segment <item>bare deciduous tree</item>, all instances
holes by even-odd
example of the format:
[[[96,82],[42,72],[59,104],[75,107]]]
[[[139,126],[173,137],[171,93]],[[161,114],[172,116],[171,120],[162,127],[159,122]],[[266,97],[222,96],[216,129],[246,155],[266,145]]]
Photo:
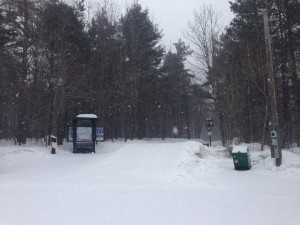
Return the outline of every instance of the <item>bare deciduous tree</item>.
[[[210,4],[209,5],[203,4],[198,10],[194,10],[194,15],[193,21],[189,22],[187,31],[184,34],[185,38],[190,41],[193,49],[196,62],[195,65],[196,69],[200,72],[201,75],[206,75],[213,64],[213,60],[216,50],[216,45],[218,41],[221,30],[220,22],[221,14],[219,11]]]

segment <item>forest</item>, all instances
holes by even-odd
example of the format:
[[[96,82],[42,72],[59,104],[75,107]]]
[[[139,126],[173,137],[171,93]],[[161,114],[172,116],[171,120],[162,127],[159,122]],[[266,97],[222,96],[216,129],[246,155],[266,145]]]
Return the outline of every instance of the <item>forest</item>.
[[[47,135],[47,126],[51,123],[61,145],[66,135],[67,124],[79,113],[92,113],[97,115],[99,125],[104,126],[106,139],[116,139],[171,138],[199,138],[208,112],[214,112],[224,145],[237,136],[245,142],[257,142],[268,145],[269,135],[268,124],[271,118],[270,95],[263,19],[260,12],[267,9],[269,18],[270,36],[272,41],[273,67],[276,87],[278,115],[282,146],[300,145],[300,0],[237,0],[231,2],[231,9],[235,16],[230,25],[223,29],[219,27],[220,16],[213,6],[205,5],[194,12],[194,20],[188,23],[184,38],[177,41],[172,49],[166,48],[161,42],[164,33],[149,15],[149,9],[144,9],[137,0],[128,5],[123,14],[119,15],[112,1],[103,1],[91,15],[87,11],[87,2],[83,0],[66,1],[62,0],[0,0],[0,139],[11,139],[20,145],[25,144],[27,139],[41,139]],[[196,69],[192,70],[188,67],[187,59],[194,56]]]

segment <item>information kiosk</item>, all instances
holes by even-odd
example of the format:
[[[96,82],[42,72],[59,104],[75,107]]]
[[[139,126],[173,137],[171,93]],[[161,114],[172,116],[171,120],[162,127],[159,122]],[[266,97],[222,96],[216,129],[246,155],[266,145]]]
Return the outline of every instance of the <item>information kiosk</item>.
[[[94,152],[95,154],[96,133],[96,124],[97,116],[93,114],[78,114],[71,124],[68,125],[68,141],[73,142],[73,153],[86,152]]]

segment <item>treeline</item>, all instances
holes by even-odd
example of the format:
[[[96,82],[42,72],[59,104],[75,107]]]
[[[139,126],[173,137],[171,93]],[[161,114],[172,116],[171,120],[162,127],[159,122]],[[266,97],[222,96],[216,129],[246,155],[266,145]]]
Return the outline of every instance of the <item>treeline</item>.
[[[212,96],[193,80],[193,76],[185,67],[185,59],[191,52],[188,46],[181,40],[174,44],[176,51],[166,51],[160,43],[162,33],[159,28],[149,17],[148,9],[144,9],[137,2],[129,6],[123,16],[117,17],[109,4],[104,4],[87,22],[84,0],[70,2],[59,0],[36,1],[32,0],[1,0],[0,5],[0,138],[14,139],[17,144],[26,143],[27,138],[43,138],[47,133],[47,125],[52,124],[60,144],[66,134],[66,126],[78,113],[95,113],[99,118],[99,124],[105,127],[106,138],[123,138],[128,139],[150,137],[159,137],[163,139],[167,137],[199,137],[202,126],[204,108],[208,107],[206,101]]]
[[[270,112],[270,97],[268,74],[266,58],[266,49],[263,19],[261,13],[263,10],[267,9],[269,17],[269,21],[273,53],[273,67],[276,85],[281,142],[282,145],[289,146],[293,143],[300,145],[300,4],[299,0],[237,0],[231,4],[231,10],[235,13],[235,17],[219,41],[214,42],[213,62],[208,71],[208,82],[212,86],[215,102],[215,106],[221,122],[220,126],[224,143],[234,137],[239,137],[247,142],[259,142],[264,144],[269,137],[268,123],[271,117]]]

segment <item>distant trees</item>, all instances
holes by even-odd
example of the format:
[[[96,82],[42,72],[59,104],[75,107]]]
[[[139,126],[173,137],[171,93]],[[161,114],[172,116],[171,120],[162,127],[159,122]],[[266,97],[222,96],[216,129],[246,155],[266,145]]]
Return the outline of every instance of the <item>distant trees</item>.
[[[269,11],[275,77],[278,94],[278,105],[282,145],[300,144],[300,45],[299,38],[300,32],[299,1],[295,0],[282,1],[278,0],[236,1],[231,3],[231,9],[237,15],[221,36],[218,24],[219,14],[212,6],[204,6],[194,13],[194,21],[190,23],[185,37],[190,41],[197,60],[197,73],[205,76],[206,82],[200,84],[186,67],[186,59],[192,52],[189,46],[181,40],[174,43],[175,51],[167,51],[159,44],[163,33],[150,18],[148,9],[144,9],[136,2],[129,6],[124,15],[117,17],[108,0],[87,22],[84,1],[75,1],[71,4],[60,0],[35,1],[31,0],[0,0],[0,138],[14,139],[16,143],[23,144],[27,138],[43,138],[47,132],[47,124],[52,124],[61,144],[65,135],[66,124],[78,113],[95,113],[99,118],[98,122],[105,127],[106,138],[122,138],[127,139],[151,137],[167,138],[172,137],[199,138],[204,114],[212,102],[219,118],[223,144],[237,136],[247,142],[254,142],[266,143],[270,116],[270,94],[268,87],[263,22],[259,12],[264,9]]]
[[[161,114],[162,138],[177,135],[188,138],[192,136],[199,137],[201,130],[201,121],[203,121],[203,112],[206,106],[205,100],[211,98],[210,94],[199,85],[193,84],[190,78],[193,77],[185,67],[186,57],[190,55],[192,52],[189,48],[183,41],[179,40],[177,43],[173,43],[176,49],[176,54],[170,51],[166,54],[162,68],[162,75],[160,79],[160,86],[161,100],[160,104],[161,110]],[[171,131],[175,128],[176,132],[172,134]]]
[[[58,137],[58,142],[62,143],[65,133],[66,124],[78,113],[94,113],[98,115],[100,124],[105,126],[107,138],[123,138],[128,139],[150,137],[174,137],[172,131],[175,126],[179,131],[177,137],[199,137],[199,127],[192,124],[200,124],[199,118],[205,104],[205,98],[209,97],[205,91],[198,85],[191,82],[191,76],[184,66],[185,57],[191,52],[182,40],[175,44],[177,52],[165,54],[164,50],[160,44],[162,33],[149,17],[148,9],[144,10],[138,3],[132,3],[121,18],[114,17],[110,4],[106,4],[94,14],[90,21],[85,21],[84,6],[84,1],[75,1],[71,4],[56,0],[50,0],[41,2],[32,0],[1,0],[0,5],[0,106],[0,138],[11,138],[20,144],[25,143],[27,138],[41,138],[45,136],[47,131],[47,124],[53,124],[54,132]]]

